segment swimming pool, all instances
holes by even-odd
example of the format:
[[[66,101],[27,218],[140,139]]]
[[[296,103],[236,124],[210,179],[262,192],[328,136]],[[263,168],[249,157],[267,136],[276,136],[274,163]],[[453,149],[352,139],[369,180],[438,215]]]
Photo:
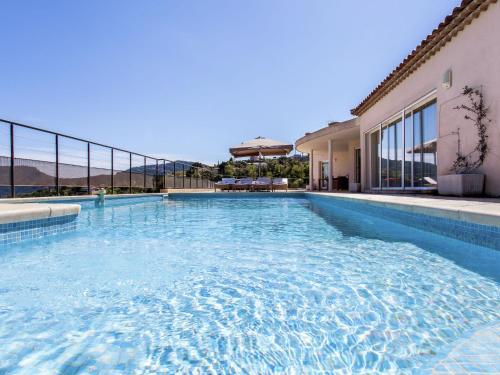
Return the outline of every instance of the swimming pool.
[[[170,373],[174,371],[209,373],[240,372],[260,373],[326,371],[402,373],[418,370],[448,349],[454,341],[471,331],[500,320],[500,252],[405,226],[322,200],[300,195],[227,195],[223,197],[204,195],[162,200],[145,200],[135,204],[115,204],[100,209],[84,204],[76,231],[0,248],[0,373],[30,374],[37,373]]]

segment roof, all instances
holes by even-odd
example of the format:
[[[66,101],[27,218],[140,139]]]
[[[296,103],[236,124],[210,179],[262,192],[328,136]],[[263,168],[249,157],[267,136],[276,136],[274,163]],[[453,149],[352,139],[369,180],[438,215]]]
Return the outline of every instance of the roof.
[[[234,157],[243,157],[265,155],[286,155],[293,150],[293,145],[285,142],[277,141],[269,138],[261,137],[257,137],[257,138],[243,142],[239,146],[231,147],[229,151]]]
[[[497,2],[497,0],[462,0],[461,4],[453,9],[452,13],[445,18],[434,31],[425,38],[379,85],[356,107],[350,111],[354,116],[360,116],[386,95],[400,83],[435,54],[456,36],[460,32],[492,4]]]
[[[296,148],[297,148],[306,143],[321,137],[325,136],[332,137],[332,139],[340,138],[345,137],[347,133],[353,129],[357,129],[359,133],[359,118],[354,118],[341,122],[333,122],[329,123],[326,127],[321,128],[313,132],[304,133],[306,134],[295,142]]]

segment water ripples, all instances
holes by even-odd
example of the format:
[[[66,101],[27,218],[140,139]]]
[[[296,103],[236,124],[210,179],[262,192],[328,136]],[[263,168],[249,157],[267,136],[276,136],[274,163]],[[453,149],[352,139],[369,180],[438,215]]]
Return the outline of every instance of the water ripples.
[[[0,254],[0,264],[4,271],[0,276],[0,372],[21,374],[44,373],[118,373],[141,374],[182,372],[187,373],[412,373],[467,331],[500,318],[500,289],[497,282],[461,266],[442,253],[460,253],[461,247],[477,256],[498,257],[489,250],[375,219],[339,210],[321,212],[305,199],[229,199],[225,198],[165,202],[83,211],[78,231],[35,243],[13,246]],[[351,232],[356,225],[361,226],[364,236],[348,235],[343,225]]]

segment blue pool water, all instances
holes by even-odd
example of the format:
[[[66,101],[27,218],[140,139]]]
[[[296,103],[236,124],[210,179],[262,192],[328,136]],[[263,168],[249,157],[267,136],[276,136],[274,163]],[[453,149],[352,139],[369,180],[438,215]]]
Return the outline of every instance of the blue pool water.
[[[463,335],[500,319],[500,252],[419,230],[313,199],[291,195],[286,197],[246,196],[219,198],[202,197],[147,201],[96,208],[86,204],[78,220],[78,229],[72,232],[0,248],[0,374],[76,374],[80,373],[141,374],[182,372],[215,373],[327,372],[360,373],[412,373],[434,359]]]

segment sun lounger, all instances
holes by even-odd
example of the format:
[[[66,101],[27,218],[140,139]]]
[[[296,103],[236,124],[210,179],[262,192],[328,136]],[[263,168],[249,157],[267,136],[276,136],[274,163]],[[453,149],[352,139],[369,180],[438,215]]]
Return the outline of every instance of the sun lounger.
[[[245,190],[249,191],[252,190],[252,189],[254,182],[252,178],[243,178],[239,180],[234,184],[234,190],[236,190],[240,191]]]
[[[288,179],[286,178],[273,178],[272,183],[272,189],[273,191],[280,190],[288,190]]]
[[[232,190],[234,185],[236,181],[235,178],[222,178],[222,180],[214,184],[215,191],[218,189],[222,191],[227,190]]]
[[[260,177],[255,181],[254,186],[254,190],[257,191],[271,190],[272,183],[270,178],[266,177]]]

